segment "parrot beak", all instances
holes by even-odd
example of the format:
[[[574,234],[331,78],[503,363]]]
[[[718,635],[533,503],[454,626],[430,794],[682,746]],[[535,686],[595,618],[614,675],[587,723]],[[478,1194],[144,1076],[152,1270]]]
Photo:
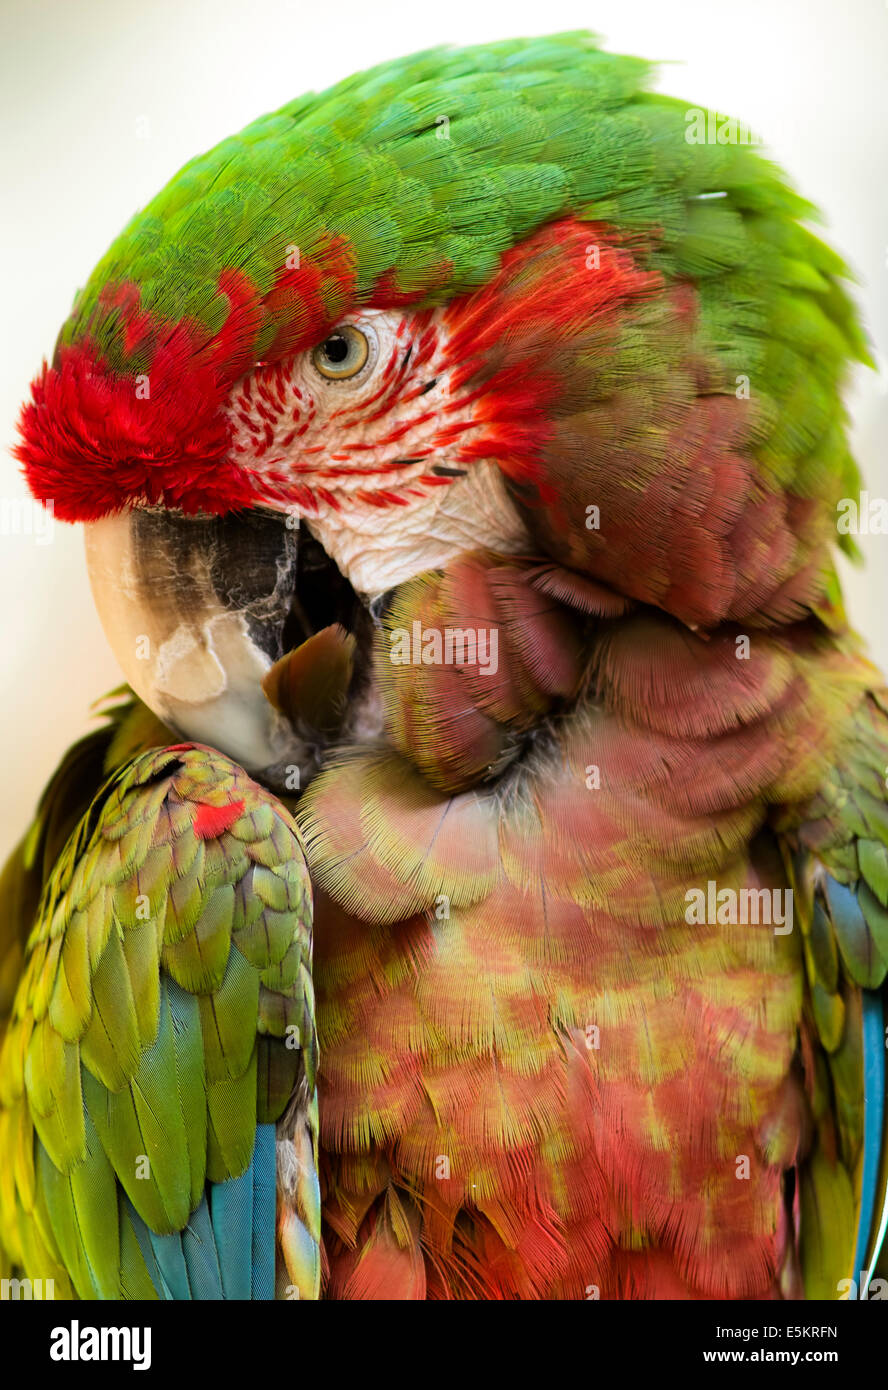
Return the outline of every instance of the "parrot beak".
[[[367,609],[316,540],[289,517],[258,511],[218,517],[189,517],[164,509],[134,508],[86,525],[86,553],[91,585],[103,628],[130,686],[161,720],[183,737],[218,748],[274,790],[292,792],[306,785],[316,767],[321,746],[337,736],[359,676],[356,657],[369,653],[374,625]]]

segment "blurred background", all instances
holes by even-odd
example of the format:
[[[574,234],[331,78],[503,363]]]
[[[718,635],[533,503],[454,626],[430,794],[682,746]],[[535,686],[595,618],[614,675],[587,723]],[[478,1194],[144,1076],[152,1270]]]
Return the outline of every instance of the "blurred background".
[[[76,291],[119,230],[189,158],[305,90],[322,88],[355,70],[427,46],[587,27],[604,37],[609,48],[663,61],[660,88],[744,119],[805,195],[823,208],[827,238],[847,258],[858,280],[856,292],[881,370],[856,374],[849,397],[855,447],[871,496],[888,497],[888,103],[888,2],[881,0],[747,0],[731,7],[704,0],[620,0],[619,5],[588,0],[449,0],[445,3],[273,0],[146,0],[137,5],[98,0],[0,0],[0,128],[4,133],[0,186],[4,190],[0,396],[0,502],[26,496],[10,453],[18,410],[44,354],[49,356]],[[121,680],[92,606],[80,528],[58,525],[29,534],[0,534],[0,860],[23,831],[45,780],[70,742],[90,726],[89,704]],[[888,535],[860,536],[867,564],[862,572],[843,567],[849,610],[880,665],[888,671]]]

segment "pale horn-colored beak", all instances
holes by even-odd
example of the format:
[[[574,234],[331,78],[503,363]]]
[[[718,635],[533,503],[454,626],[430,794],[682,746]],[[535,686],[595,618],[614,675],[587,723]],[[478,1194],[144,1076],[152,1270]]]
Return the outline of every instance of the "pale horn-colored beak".
[[[293,769],[302,769],[309,754],[302,736],[263,692],[262,681],[284,653],[285,625],[290,614],[296,579],[298,533],[288,528],[285,517],[254,512],[225,518],[190,518],[165,510],[136,508],[86,525],[86,552],[92,590],[105,633],[131,687],[150,708],[182,737],[218,748],[273,788],[292,789],[301,784]]]

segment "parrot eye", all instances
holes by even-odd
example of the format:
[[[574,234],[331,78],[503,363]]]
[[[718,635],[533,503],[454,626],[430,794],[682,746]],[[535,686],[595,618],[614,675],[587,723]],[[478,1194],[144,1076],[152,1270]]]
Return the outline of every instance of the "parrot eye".
[[[350,324],[340,326],[312,351],[311,360],[314,367],[324,378],[332,380],[343,380],[355,377],[365,366],[370,356],[372,343],[369,332]]]

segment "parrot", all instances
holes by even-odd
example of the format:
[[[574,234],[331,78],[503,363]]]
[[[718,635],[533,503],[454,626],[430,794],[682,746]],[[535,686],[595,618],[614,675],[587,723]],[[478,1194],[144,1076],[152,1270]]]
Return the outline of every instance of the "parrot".
[[[654,91],[654,65],[573,33],[418,52],[293,100],[190,162],[132,219],[87,280],[22,409],[17,454],[34,497],[83,530],[94,603],[126,682],[98,707],[98,724],[65,755],[0,883],[0,1265],[5,1276],[53,1281],[57,1298],[153,1300],[788,1300],[880,1296],[879,1255],[888,1219],[884,986],[888,963],[888,691],[845,615],[836,559],[857,549],[836,515],[860,487],[842,394],[854,363],[873,364],[842,259],[809,226],[818,216],[741,123]]]

